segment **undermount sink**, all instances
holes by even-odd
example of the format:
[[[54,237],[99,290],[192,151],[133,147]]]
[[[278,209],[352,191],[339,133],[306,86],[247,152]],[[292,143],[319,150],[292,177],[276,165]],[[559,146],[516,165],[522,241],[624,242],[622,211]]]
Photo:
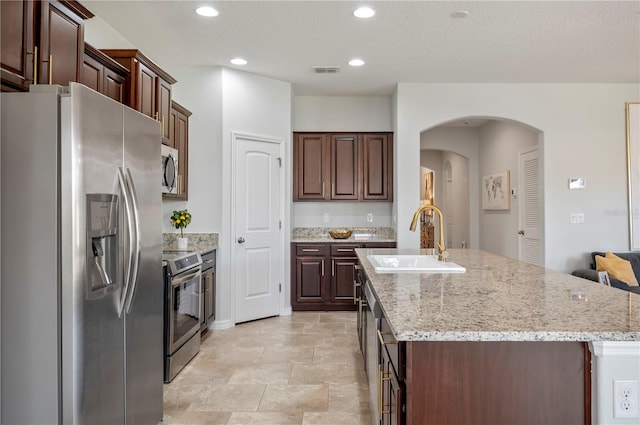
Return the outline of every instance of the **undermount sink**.
[[[433,255],[368,255],[368,259],[374,267],[376,272],[408,272],[431,273],[465,273],[467,269],[453,262],[446,262],[438,261],[437,256]]]

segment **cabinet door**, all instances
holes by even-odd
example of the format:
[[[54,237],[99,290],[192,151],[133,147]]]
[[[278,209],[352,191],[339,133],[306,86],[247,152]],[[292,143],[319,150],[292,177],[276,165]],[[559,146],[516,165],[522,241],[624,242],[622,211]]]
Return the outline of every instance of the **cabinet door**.
[[[324,257],[298,257],[296,260],[296,301],[301,302],[324,302],[324,283],[325,261]]]
[[[121,103],[124,103],[124,92],[125,78],[117,73],[105,67],[103,74],[103,86],[102,93],[111,98]]]
[[[155,102],[156,98],[156,76],[155,72],[145,65],[138,61],[136,61],[136,66],[137,80],[135,109],[148,116],[155,118],[156,106]]]
[[[175,141],[176,137],[175,134],[176,124],[178,112],[175,108],[172,107],[170,112],[169,121],[169,129],[168,140],[162,142],[165,144],[171,147],[175,147]]]
[[[336,200],[358,200],[358,136],[355,134],[335,134],[331,136],[331,199]]]
[[[178,164],[178,189],[177,194],[179,198],[187,199],[188,191],[188,148],[188,117],[181,113],[177,113],[175,119],[175,134],[174,147],[179,151]]]
[[[364,134],[362,137],[362,158],[363,164],[362,168],[363,200],[392,200],[392,177],[393,173],[392,164],[392,142],[390,134]]]
[[[331,280],[330,301],[333,303],[346,303],[352,306],[354,298],[355,265],[359,263],[357,258],[347,258],[335,257],[331,259],[331,265],[332,269]]]
[[[382,346],[382,359],[381,370],[382,370],[380,382],[381,386],[380,390],[381,392],[382,405],[380,406],[381,420],[382,425],[395,425],[404,423],[402,418],[404,398],[403,390],[399,383],[396,373],[392,366],[386,349]]]
[[[164,143],[168,143],[169,135],[171,103],[171,85],[158,76],[156,79],[156,105],[157,119],[161,122],[162,128],[162,137]]]
[[[6,86],[16,90],[26,90],[33,79],[34,58],[33,20],[34,6],[33,1],[0,1],[0,63],[3,92]]]
[[[58,84],[65,86],[72,82],[77,82],[81,80],[82,64],[84,53],[84,22],[81,17],[61,3],[56,1],[43,1],[41,10],[40,45],[39,59],[40,63],[38,83]]]
[[[297,133],[294,138],[294,200],[322,200],[329,199],[329,176],[330,172],[329,161],[329,140],[326,134],[307,134]]]
[[[104,66],[98,61],[91,57],[85,53],[83,61],[83,68],[81,77],[80,82],[88,87],[92,88],[94,90],[103,93],[104,73]]]

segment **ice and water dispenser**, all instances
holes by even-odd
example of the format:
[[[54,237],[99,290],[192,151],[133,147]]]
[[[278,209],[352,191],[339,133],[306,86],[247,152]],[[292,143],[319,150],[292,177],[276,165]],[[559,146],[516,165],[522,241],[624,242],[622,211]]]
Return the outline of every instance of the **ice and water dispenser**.
[[[87,194],[86,199],[86,224],[87,228],[86,255],[87,299],[93,299],[101,297],[119,288],[120,284],[120,277],[117,272],[118,267],[118,196],[111,194]]]

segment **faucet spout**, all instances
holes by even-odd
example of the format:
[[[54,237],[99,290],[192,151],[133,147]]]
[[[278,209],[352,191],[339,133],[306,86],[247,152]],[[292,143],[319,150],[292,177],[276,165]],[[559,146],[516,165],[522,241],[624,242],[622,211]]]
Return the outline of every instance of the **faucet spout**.
[[[444,237],[444,221],[442,211],[436,206],[432,204],[424,204],[419,207],[415,212],[412,219],[409,229],[411,231],[415,231],[419,217],[422,212],[426,210],[433,210],[437,213],[439,220],[439,238],[438,247],[439,251],[438,260],[441,261],[445,261],[448,257],[448,253],[445,246]]]

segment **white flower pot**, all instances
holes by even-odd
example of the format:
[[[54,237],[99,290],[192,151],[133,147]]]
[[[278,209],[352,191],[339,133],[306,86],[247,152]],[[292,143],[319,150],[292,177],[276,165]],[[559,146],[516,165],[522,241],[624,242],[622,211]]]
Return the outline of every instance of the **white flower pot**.
[[[188,238],[184,238],[178,237],[176,238],[177,248],[179,250],[186,250],[188,245]]]

